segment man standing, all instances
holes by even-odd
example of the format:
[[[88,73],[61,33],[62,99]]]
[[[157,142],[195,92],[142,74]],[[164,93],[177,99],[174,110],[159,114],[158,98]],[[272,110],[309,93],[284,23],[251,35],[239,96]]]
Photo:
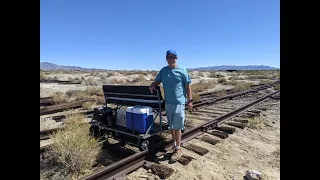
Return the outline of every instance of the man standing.
[[[191,109],[193,105],[192,103],[191,86],[190,88],[191,79],[186,69],[178,66],[175,61],[178,59],[176,51],[172,50],[168,50],[166,53],[166,59],[168,63],[168,66],[162,68],[156,77],[154,82],[150,85],[149,89],[152,94],[155,87],[161,83],[163,84],[165,101],[165,106],[166,114],[174,143],[174,147],[168,153],[173,153],[171,159],[172,161],[176,161],[182,156],[182,151],[180,147],[181,143],[181,132],[184,128],[185,112],[185,104],[187,103],[188,108]],[[186,93],[188,97],[188,101],[186,97]]]

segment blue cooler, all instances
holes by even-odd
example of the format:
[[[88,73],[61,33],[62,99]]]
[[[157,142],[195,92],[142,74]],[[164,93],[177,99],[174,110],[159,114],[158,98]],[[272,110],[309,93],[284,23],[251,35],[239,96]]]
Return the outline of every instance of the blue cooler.
[[[138,106],[134,107],[127,107],[126,112],[126,125],[127,129],[134,130],[142,134],[146,132],[148,128],[152,123],[153,121],[153,117],[152,108],[148,106]]]

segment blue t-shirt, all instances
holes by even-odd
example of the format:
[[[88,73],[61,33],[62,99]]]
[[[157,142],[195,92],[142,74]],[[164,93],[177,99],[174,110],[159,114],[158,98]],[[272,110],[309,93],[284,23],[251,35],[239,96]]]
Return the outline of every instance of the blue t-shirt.
[[[173,69],[168,66],[161,68],[155,79],[156,82],[159,82],[163,84],[165,99],[166,103],[168,103],[176,105],[181,104],[185,104],[186,102],[186,84],[190,84],[191,83],[191,79],[186,69],[178,66],[174,68]]]

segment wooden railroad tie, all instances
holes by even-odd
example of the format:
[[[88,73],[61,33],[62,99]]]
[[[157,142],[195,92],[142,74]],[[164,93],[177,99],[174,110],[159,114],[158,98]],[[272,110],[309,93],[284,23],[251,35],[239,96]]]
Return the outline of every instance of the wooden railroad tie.
[[[208,153],[210,151],[206,149],[196,145],[190,144],[186,144],[188,145],[184,145],[183,147],[196,153],[202,156]]]
[[[207,133],[211,134],[212,135],[216,136],[220,138],[225,139],[228,137],[228,134],[224,132],[218,131],[212,130],[214,131],[208,131]]]

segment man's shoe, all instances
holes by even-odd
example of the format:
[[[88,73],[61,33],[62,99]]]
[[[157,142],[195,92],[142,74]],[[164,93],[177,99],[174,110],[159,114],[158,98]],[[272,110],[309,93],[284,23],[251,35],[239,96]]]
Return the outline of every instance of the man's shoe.
[[[174,153],[176,149],[174,145],[172,148],[167,151],[166,152],[167,155],[170,155]]]
[[[175,162],[176,161],[182,156],[182,150],[180,147],[178,150],[177,148],[171,157],[171,161]]]

